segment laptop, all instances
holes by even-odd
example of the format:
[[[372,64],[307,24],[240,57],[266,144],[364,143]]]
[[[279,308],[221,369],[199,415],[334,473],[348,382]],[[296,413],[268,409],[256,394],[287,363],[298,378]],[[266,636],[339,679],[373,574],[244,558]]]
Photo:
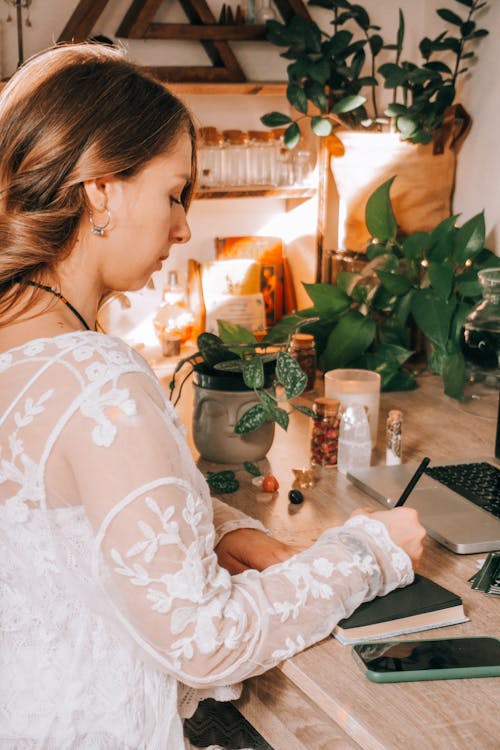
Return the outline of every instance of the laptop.
[[[417,510],[422,523],[431,537],[455,553],[460,554],[479,553],[500,550],[500,402],[499,398],[495,452],[495,456],[472,459],[449,460],[446,464],[430,464],[409,496],[406,505]],[[417,463],[411,462],[395,466],[381,466],[350,470],[347,474],[348,480],[388,508],[393,507],[417,468]]]

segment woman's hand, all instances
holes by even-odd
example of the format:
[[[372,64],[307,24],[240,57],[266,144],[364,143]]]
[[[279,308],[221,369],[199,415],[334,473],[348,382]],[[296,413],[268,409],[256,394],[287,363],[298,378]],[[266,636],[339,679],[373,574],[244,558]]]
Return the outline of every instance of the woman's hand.
[[[393,542],[404,550],[410,558],[414,569],[416,569],[423,553],[423,542],[426,535],[426,531],[419,521],[417,512],[413,509],[406,506],[383,511],[374,511],[371,509],[360,509],[353,512],[350,517],[361,514],[368,515],[384,524]]]
[[[219,564],[226,569],[233,575],[248,569],[255,569],[260,571],[272,565],[283,562],[302,550],[302,547],[289,545],[281,542],[264,532],[257,529],[247,528],[241,528],[225,534],[215,549]]]

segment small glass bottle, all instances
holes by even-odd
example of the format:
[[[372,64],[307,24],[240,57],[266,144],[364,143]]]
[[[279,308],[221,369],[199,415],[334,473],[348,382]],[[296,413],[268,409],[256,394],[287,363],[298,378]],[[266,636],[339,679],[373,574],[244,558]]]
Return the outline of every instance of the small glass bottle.
[[[307,376],[307,384],[305,390],[308,391],[313,390],[315,386],[317,358],[314,336],[310,334],[301,333],[297,333],[292,335],[289,346],[288,352],[298,363]]]
[[[372,444],[371,446],[370,428],[366,411],[362,405],[358,404],[354,404],[346,406],[342,413],[339,432],[338,457],[338,467],[340,472],[346,473],[352,468],[358,468],[370,465],[371,453]]]
[[[255,5],[255,20],[257,24],[265,24],[269,20],[273,20],[277,18],[276,13],[273,8],[271,4],[271,0],[256,0]]]
[[[223,152],[223,168],[222,181],[224,185],[239,187],[248,184],[247,154],[248,150],[248,134],[244,131],[232,129],[222,131],[225,146]]]
[[[162,347],[163,356],[173,356],[179,354],[181,346],[191,337],[194,320],[194,316],[186,306],[184,290],[178,279],[178,272],[173,270],[168,273],[168,281],[163,293],[163,300],[158,311],[153,320],[154,329]]]
[[[221,185],[222,181],[222,161],[223,139],[222,134],[214,127],[203,127],[198,129],[198,162],[199,183],[201,188],[213,188]]]
[[[313,407],[314,416],[312,421],[311,444],[311,464],[314,466],[321,466],[333,468],[337,465],[338,439],[339,433],[339,418],[338,414],[340,403],[337,399],[333,399],[325,397],[320,397],[314,400]]]
[[[401,441],[402,427],[402,412],[399,410],[390,410],[388,414],[386,426],[386,464],[390,466],[393,465],[399,465],[402,461],[402,445]]]

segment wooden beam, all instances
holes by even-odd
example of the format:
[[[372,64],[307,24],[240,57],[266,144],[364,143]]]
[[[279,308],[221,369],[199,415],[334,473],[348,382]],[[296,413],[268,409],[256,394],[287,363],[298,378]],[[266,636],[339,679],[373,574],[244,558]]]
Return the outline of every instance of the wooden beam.
[[[230,40],[234,41],[255,40],[265,40],[265,27],[262,25],[231,25],[209,24],[163,23],[152,23],[148,27],[143,38],[152,39],[182,39],[199,41],[206,40],[219,41]]]
[[[133,0],[116,33],[117,37],[136,38],[143,38],[149,25],[161,4],[162,0]]]
[[[95,24],[108,3],[108,0],[80,0],[71,17],[58,38],[58,42],[79,41],[83,41],[89,37]]]

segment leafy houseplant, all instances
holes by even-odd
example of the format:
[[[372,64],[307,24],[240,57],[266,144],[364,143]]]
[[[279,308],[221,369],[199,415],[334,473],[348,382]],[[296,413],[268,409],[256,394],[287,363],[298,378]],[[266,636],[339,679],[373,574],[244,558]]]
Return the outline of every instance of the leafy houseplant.
[[[275,422],[286,430],[289,422],[289,411],[283,407],[284,402],[289,401],[303,392],[307,384],[307,376],[294,358],[285,351],[288,344],[288,338],[298,327],[307,323],[308,319],[294,316],[282,323],[278,323],[261,342],[247,329],[241,326],[223,321],[218,321],[220,337],[210,333],[199,334],[197,341],[199,350],[178,363],[170,383],[171,399],[176,388],[176,375],[187,365],[189,369],[179,389],[175,402],[179,400],[185,379],[197,368],[202,368],[206,372],[224,373],[243,380],[244,385],[255,393],[259,401],[242,415],[235,426],[235,432],[241,435],[253,432],[267,422]],[[290,404],[292,410],[296,409],[310,416],[312,412],[306,407]],[[266,387],[266,374],[272,373],[272,388]]]
[[[317,136],[330,136],[335,129],[342,126],[349,129],[370,128],[378,130],[389,124],[400,133],[402,139],[421,144],[439,141],[439,133],[448,120],[459,119],[465,114],[462,108],[449,109],[455,100],[457,79],[467,71],[474,56],[473,44],[489,33],[486,29],[477,27],[476,16],[488,4],[482,0],[454,0],[461,8],[437,10],[437,14],[448,26],[434,39],[425,36],[419,43],[420,60],[413,62],[402,60],[405,31],[404,14],[399,10],[399,24],[395,43],[386,44],[380,33],[380,27],[372,23],[366,10],[360,5],[344,0],[309,0],[308,4],[332,11],[331,32],[325,32],[313,21],[295,15],[286,25],[276,21],[267,21],[267,39],[276,45],[287,49],[280,55],[291,62],[287,69],[288,79],[287,97],[292,107],[301,114],[295,118],[280,112],[272,112],[261,117],[263,124],[270,127],[286,127],[284,139],[287,146],[292,149],[300,139],[299,121],[306,118]],[[392,102],[380,113],[376,89],[383,82],[384,88],[393,92]],[[388,51],[394,55],[393,60],[377,66],[381,51]]]
[[[461,399],[466,376],[465,363],[461,348],[463,323],[482,296],[477,274],[480,269],[500,266],[500,258],[484,247],[485,229],[483,213],[479,213],[459,227],[456,215],[446,219],[429,232],[416,232],[408,236],[399,234],[390,199],[392,178],[377,189],[369,199],[366,209],[366,222],[373,239],[367,250],[367,264],[360,273],[340,272],[334,284],[310,284],[304,285],[314,305],[296,314],[305,318],[316,317],[317,321],[308,324],[304,330],[314,334],[320,357],[320,366],[324,371],[338,367],[358,367],[380,371],[384,390],[402,390],[416,387],[416,382],[412,374],[402,367],[413,354],[410,342],[410,324],[411,320],[430,342],[429,368],[442,375],[446,395]]]

